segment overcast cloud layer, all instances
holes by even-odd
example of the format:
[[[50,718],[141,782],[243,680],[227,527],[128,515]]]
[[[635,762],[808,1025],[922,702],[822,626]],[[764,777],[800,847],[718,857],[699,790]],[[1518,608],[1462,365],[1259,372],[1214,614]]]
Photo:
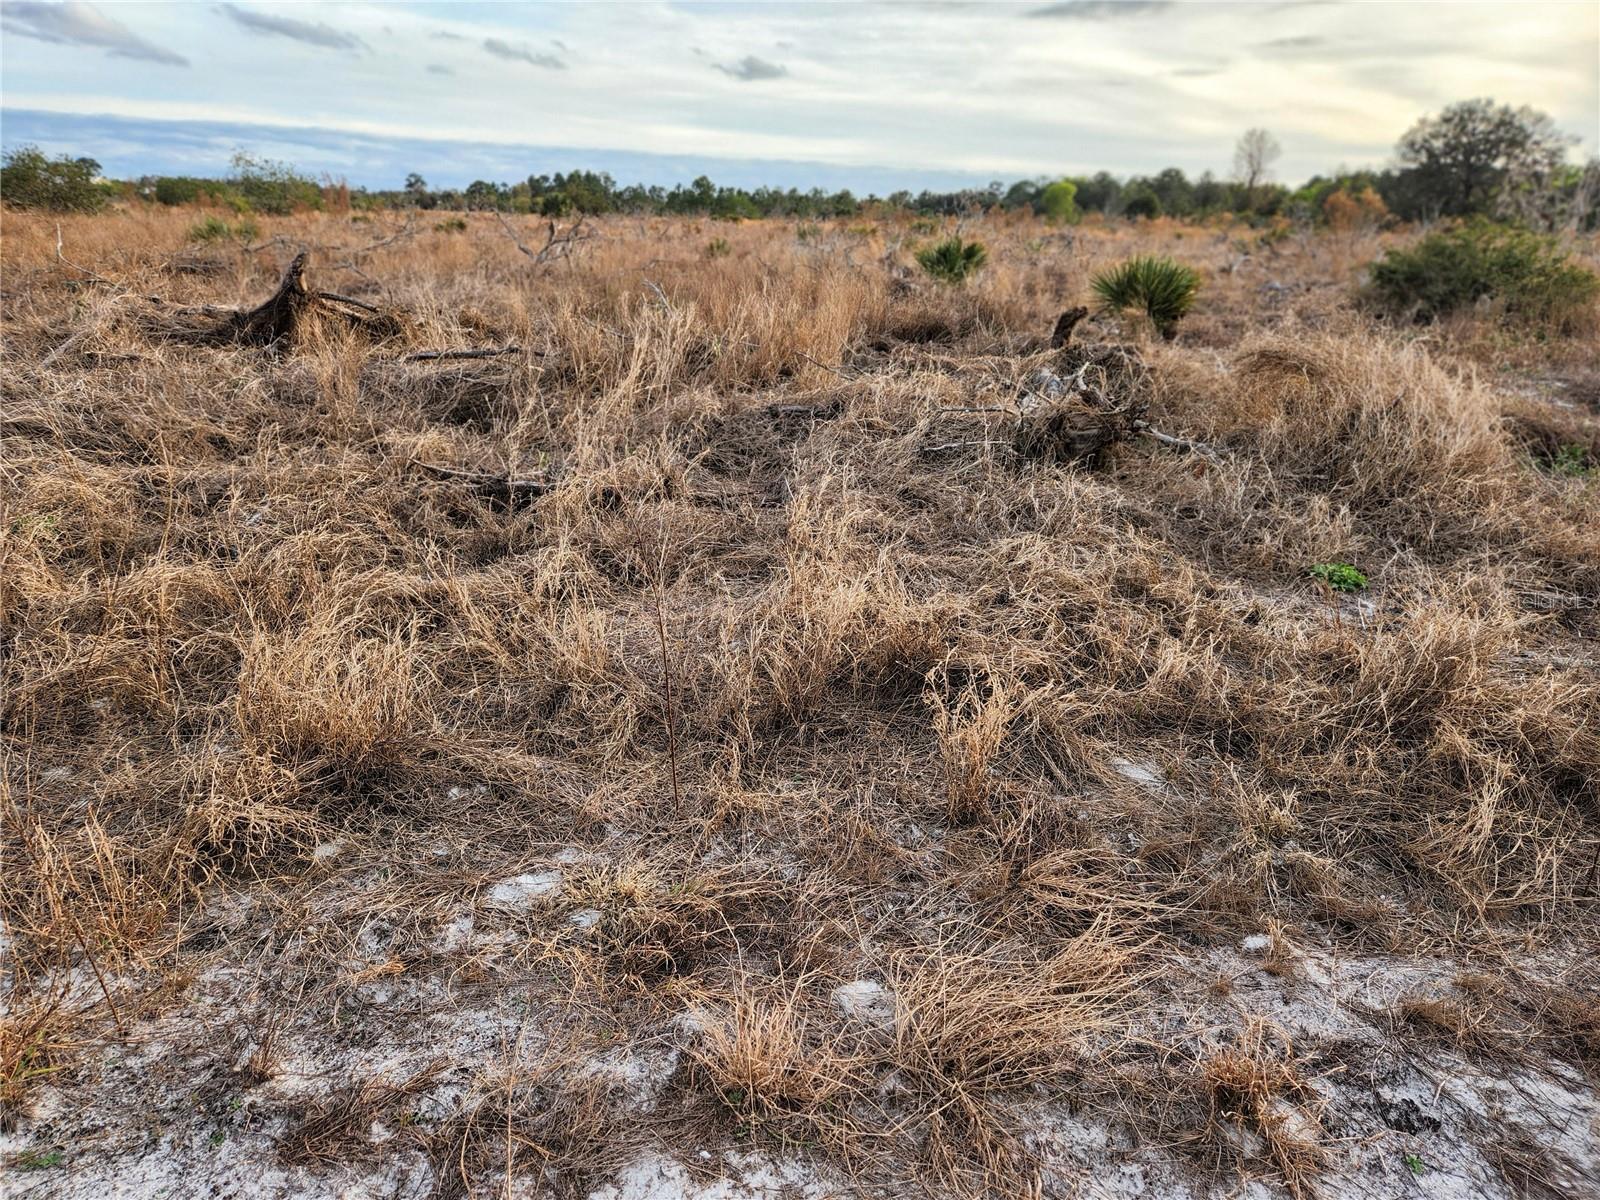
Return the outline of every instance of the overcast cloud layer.
[[[1483,95],[1547,110],[1593,154],[1600,142],[1600,3],[1350,3],[1286,0],[1232,3],[1174,0],[1066,0],[1060,3],[684,3],[506,4],[47,3],[3,2],[4,143],[15,146],[19,126],[99,143],[46,145],[46,150],[91,153],[122,173],[151,170],[185,124],[225,122],[245,147],[284,146],[304,168],[337,171],[340,136],[367,147],[470,140],[433,182],[459,185],[503,162],[493,148],[538,145],[580,167],[641,153],[680,163],[759,159],[783,166],[773,183],[809,184],[805,163],[829,164],[829,178],[903,179],[1016,177],[1097,170],[1226,169],[1235,137],[1254,124],[1272,128],[1285,147],[1278,174],[1290,182],[1333,167],[1380,164],[1416,117],[1456,100]],[[347,165],[355,182],[395,185],[409,163]],[[168,122],[167,136],[148,135],[146,166],[135,129],[153,130]],[[222,154],[190,169],[221,172]]]

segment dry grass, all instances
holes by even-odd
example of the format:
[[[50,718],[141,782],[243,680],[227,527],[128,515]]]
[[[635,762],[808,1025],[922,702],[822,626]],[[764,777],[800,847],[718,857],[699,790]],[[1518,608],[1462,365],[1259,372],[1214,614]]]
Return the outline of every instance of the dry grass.
[[[405,233],[328,216],[275,221],[262,251],[184,248],[190,214],[139,210],[60,225],[6,212],[3,476],[4,900],[11,1000],[0,1031],[0,1101],[13,1121],[125,1025],[187,1013],[195,980],[234,970],[274,1006],[277,1042],[326,1022],[332,1047],[381,1041],[406,1022],[370,997],[414,985],[425,1009],[514,995],[541,1054],[485,1068],[447,1115],[406,1117],[441,1195],[483,1195],[518,1178],[597,1179],[649,1130],[682,1149],[714,1136],[823,1156],[867,1185],[1012,1195],[1043,1186],[1023,1102],[1081,1106],[1139,1123],[1104,1080],[1183,1058],[1194,1070],[1150,1073],[1232,1172],[1256,1163],[1297,1196],[1329,1165],[1316,1095],[1288,1041],[1250,1020],[1206,1043],[1147,1018],[1173,961],[1268,931],[1267,969],[1292,982],[1299,948],[1592,955],[1600,829],[1600,486],[1547,469],[1562,444],[1600,445],[1579,343],[1520,343],[1466,321],[1424,333],[1375,325],[1349,299],[1377,236],[1267,242],[1243,227],[1083,227],[1069,236],[1012,216],[971,224],[992,265],[964,290],[933,285],[911,266],[920,237],[894,221],[802,239],[781,222],[717,228],[732,253],[708,261],[702,223],[614,218],[568,263],[534,272],[491,220]],[[1071,368],[1047,334],[1095,269],[1138,252],[1169,253],[1202,269],[1201,304],[1172,343],[1096,318],[1078,340],[1132,345],[1149,422],[1210,452],[1123,440],[1096,466],[1030,460],[1004,418],[1037,371]],[[1395,1037],[1486,1054],[1508,1036],[1593,1068],[1593,988],[1530,978],[1489,999],[1418,993],[1393,1010]],[[326,328],[272,351],[173,338],[177,306],[255,304],[301,242],[322,285],[404,316],[400,334],[375,342]],[[313,1165],[368,1157],[362,1131],[434,1087],[430,1053],[291,1109],[283,1159]],[[623,1046],[680,1051],[661,1110],[644,1117],[583,1064]],[[883,979],[894,1020],[863,1027],[829,998],[841,981]],[[546,868],[564,849],[559,886],[516,913],[494,906],[495,882]],[[1354,562],[1375,582],[1368,607],[1318,590],[1307,567]],[[549,482],[542,495],[500,495],[418,464]],[[505,938],[440,946],[438,928],[466,911]],[[508,347],[494,358],[410,360],[421,349]],[[237,926],[219,904],[253,905]]]

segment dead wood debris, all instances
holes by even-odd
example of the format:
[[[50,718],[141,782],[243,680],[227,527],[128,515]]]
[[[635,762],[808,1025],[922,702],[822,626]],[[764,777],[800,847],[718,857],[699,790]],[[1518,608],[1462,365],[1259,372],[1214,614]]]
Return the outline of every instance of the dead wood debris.
[[[1113,446],[1139,436],[1219,462],[1216,452],[1205,444],[1165,433],[1146,421],[1150,392],[1149,369],[1137,347],[1117,344],[1070,344],[1072,333],[1089,312],[1081,305],[1061,313],[1050,340],[1057,353],[1053,367],[1042,367],[1028,375],[1014,407],[956,408],[944,412],[1004,415],[1014,422],[1009,448],[1020,459],[1094,466],[1103,466]],[[971,446],[1006,445],[987,438],[944,443],[922,449],[925,455]]]
[[[253,309],[239,311],[213,329],[212,336],[215,340],[262,346],[268,346],[294,340],[312,323],[324,321],[378,340],[400,334],[403,325],[397,316],[361,301],[334,293],[310,290],[306,285],[304,277],[309,253],[301,250],[290,263],[273,295]]]
[[[558,483],[547,479],[513,477],[449,467],[413,460],[413,465],[426,473],[443,480],[465,484],[491,500],[511,505],[522,504],[553,491]]]
[[[1061,348],[1068,344],[1077,325],[1089,315],[1089,309],[1085,306],[1077,306],[1063,312],[1058,319],[1051,336],[1050,344],[1052,348]]]
[[[535,265],[543,265],[569,257],[579,245],[598,236],[595,230],[585,226],[586,218],[581,217],[564,231],[552,219],[548,224],[546,242],[536,251],[521,241],[514,229],[504,216],[497,211],[496,216],[505,232],[520,252],[532,260]]]
[[[486,348],[434,349],[420,351],[403,356],[401,362],[417,362],[453,359],[481,359],[521,353],[528,353],[542,357],[546,352],[532,349],[524,351],[522,347],[514,344],[501,347]]]
[[[1058,372],[1044,369],[1034,372],[1018,400],[1013,446],[1020,457],[1044,461],[1101,465],[1112,446],[1131,437],[1148,409],[1148,372],[1137,349],[1115,345],[1092,345],[1080,347],[1062,346]]]
[[[400,335],[406,327],[402,318],[396,313],[338,293],[313,290],[304,282],[309,253],[303,250],[290,262],[273,294],[255,308],[236,310],[206,306],[169,309],[162,316],[179,319],[179,324],[165,323],[151,329],[155,335],[207,344],[231,344],[272,347],[303,341],[323,330],[353,332],[376,342]]]

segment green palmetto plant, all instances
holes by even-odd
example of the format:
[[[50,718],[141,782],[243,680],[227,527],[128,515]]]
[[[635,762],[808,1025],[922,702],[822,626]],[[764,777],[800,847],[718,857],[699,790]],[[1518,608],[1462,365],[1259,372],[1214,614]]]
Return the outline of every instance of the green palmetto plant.
[[[923,270],[935,278],[951,284],[959,284],[982,267],[987,262],[987,251],[980,242],[965,242],[957,235],[918,251],[915,257]]]
[[[1090,285],[1105,309],[1119,311],[1142,310],[1162,336],[1169,339],[1174,335],[1177,322],[1192,309],[1199,289],[1200,277],[1194,270],[1168,258],[1151,256],[1134,258],[1094,277]]]

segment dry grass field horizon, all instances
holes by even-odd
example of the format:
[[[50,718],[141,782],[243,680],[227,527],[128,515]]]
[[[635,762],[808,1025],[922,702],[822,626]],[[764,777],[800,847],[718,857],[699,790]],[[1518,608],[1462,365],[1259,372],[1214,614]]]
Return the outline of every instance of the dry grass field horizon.
[[[0,1114],[8,1192],[20,1196],[1217,1196],[1593,1196],[1600,1187],[1600,661],[1600,374],[1594,320],[1542,334],[1485,307],[1430,326],[1383,321],[1359,301],[1365,267],[1414,232],[1301,232],[1164,220],[1051,226],[1024,212],[934,223],[901,217],[804,223],[601,217],[568,256],[535,264],[492,213],[261,218],[254,242],[190,240],[198,211],[136,206],[94,216],[3,215],[2,664],[5,1012],[0,1018]],[[1095,312],[1060,346],[1050,332],[1100,270],[1139,254],[1167,254],[1201,273],[1199,302],[1167,341],[1136,319]],[[315,300],[291,338],[263,348],[207,334],[269,296],[300,249]],[[955,230],[986,245],[988,265],[962,287],[927,278],[914,251]],[[1309,574],[1317,564],[1353,564],[1370,586],[1345,595]],[[543,225],[520,217],[510,227],[537,250]],[[1086,412],[1105,428],[1078,454]]]

